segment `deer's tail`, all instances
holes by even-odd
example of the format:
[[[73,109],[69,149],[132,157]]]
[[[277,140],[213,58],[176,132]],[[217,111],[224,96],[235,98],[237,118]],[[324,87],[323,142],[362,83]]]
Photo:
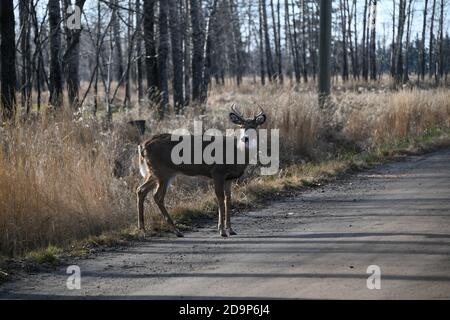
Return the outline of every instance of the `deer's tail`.
[[[139,170],[142,177],[145,178],[149,175],[149,171],[150,172],[146,161],[145,158],[144,151],[145,153],[145,148],[143,148],[140,144],[138,147],[139,169]]]

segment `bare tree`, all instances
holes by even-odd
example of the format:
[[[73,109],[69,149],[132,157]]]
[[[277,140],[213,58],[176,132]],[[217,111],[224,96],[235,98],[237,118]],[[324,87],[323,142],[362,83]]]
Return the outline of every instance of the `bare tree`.
[[[156,50],[155,37],[154,14],[155,0],[146,0],[143,2],[144,28],[144,37],[146,56],[145,60],[146,66],[147,84],[149,97],[152,99],[158,86],[158,74],[157,63]]]
[[[206,15],[205,23],[203,51],[201,71],[200,103],[204,103],[206,101],[208,93],[208,86],[210,79],[210,72],[212,64],[211,59],[212,37],[211,39],[212,30],[211,26],[216,18],[217,4],[217,0],[213,0]],[[238,86],[240,81],[240,71],[236,73],[238,81]],[[239,60],[235,62],[239,65]],[[239,54],[236,56],[239,58]]]
[[[19,2],[20,34],[21,68],[21,75],[20,79],[21,93],[21,103],[22,109],[25,109],[27,114],[29,113],[32,105],[31,96],[32,89],[31,86],[32,73],[31,68],[31,22],[30,12],[31,8],[30,6],[31,4],[30,0],[20,0]]]
[[[432,10],[430,26],[429,45],[429,76],[431,77],[433,76],[435,72],[435,68],[434,63],[435,63],[434,54],[434,24],[435,18],[436,4],[436,0],[433,0]]]
[[[404,80],[405,82],[409,81],[409,67],[410,61],[409,57],[411,32],[411,25],[413,18],[413,13],[412,6],[413,0],[408,0],[407,19],[406,25],[407,25],[406,37],[405,52],[405,61],[404,76]]]
[[[161,95],[161,102],[159,106],[159,115],[162,120],[164,114],[167,110],[169,102],[168,90],[168,66],[169,42],[168,19],[169,8],[167,0],[159,0],[159,38],[158,59],[159,81],[159,91]]]
[[[136,69],[137,77],[136,81],[137,85],[137,93],[139,102],[143,100],[144,95],[143,86],[143,63],[142,40],[143,37],[142,32],[142,23],[141,4],[141,0],[136,0],[136,30],[137,34],[136,41]]]
[[[331,1],[327,0],[320,0],[320,31],[319,64],[319,86],[318,90],[319,96],[319,102],[322,107],[325,105],[331,90],[331,70],[330,66],[331,42],[331,15],[332,8]]]
[[[274,77],[278,81],[283,82],[281,81],[282,77],[282,69],[281,52],[281,48],[279,38],[279,27],[276,18],[276,12],[274,8],[274,5],[273,0],[270,0],[270,4],[272,21],[272,26],[274,38],[275,58],[276,63],[278,70],[275,72]],[[278,13],[279,11],[279,6],[278,8]]]
[[[191,84],[190,86],[191,74],[191,68],[192,64],[191,59],[191,48],[192,48],[190,35],[187,30],[190,30],[190,13],[189,0],[183,0],[182,17],[182,24],[184,32],[183,33],[183,52],[184,66],[183,64],[184,72],[184,106],[189,105],[190,99],[191,97],[190,92]]]
[[[259,27],[259,44],[260,64],[260,71],[261,81],[262,85],[265,85],[265,57],[264,42],[263,23],[264,25],[261,6],[261,2],[259,0],[258,2],[258,7]]]
[[[183,70],[183,57],[182,38],[180,16],[180,12],[181,8],[179,0],[169,0],[169,19],[171,39],[172,54],[173,64],[172,62],[173,70],[173,103],[175,111],[178,115],[181,113],[184,106],[183,83],[184,83]]]
[[[204,40],[203,27],[201,12],[201,6],[198,0],[190,0],[190,14],[192,30],[192,40],[193,44],[192,61],[192,100],[196,101],[200,101],[201,99],[202,73],[203,65]]]
[[[120,8],[118,0],[114,0],[111,6],[112,10],[113,22],[112,22],[114,42],[115,46],[114,46],[116,54],[116,80],[120,82],[124,74],[123,57],[122,45],[121,32],[121,25],[120,21],[119,12]]]
[[[397,83],[403,81],[404,74],[403,53],[403,44],[404,28],[406,17],[406,0],[400,0],[399,3],[398,25],[397,38],[397,42],[395,54],[396,58],[395,57],[396,65],[396,72],[395,77]]]
[[[14,7],[13,0],[2,0],[0,3],[0,28],[1,40],[0,51],[1,73],[0,81],[1,79],[1,102],[3,119],[13,119],[15,114],[16,108],[15,86],[16,84],[15,56],[16,52],[15,43],[15,26]]]
[[[63,77],[61,55],[62,50],[61,43],[61,15],[60,0],[49,0],[48,9],[49,7],[49,17],[50,35],[49,39],[50,55],[50,104],[54,107],[61,107],[63,103]]]
[[[66,19],[65,30],[67,47],[63,59],[63,65],[65,68],[65,72],[67,87],[69,102],[72,107],[76,106],[78,104],[79,94],[79,82],[80,46],[80,39],[81,29],[70,29],[68,21],[70,15],[69,10],[72,6],[72,0],[64,0],[64,11],[66,14],[65,21]],[[76,0],[75,4],[81,11],[84,8],[85,0]]]
[[[266,64],[267,69],[266,70],[270,81],[272,81],[274,78],[275,73],[273,64],[272,51],[270,43],[270,38],[268,25],[268,21],[266,5],[266,1],[264,0],[260,0],[260,9],[262,17],[262,23],[263,23],[261,27],[263,28],[265,46]]]
[[[231,39],[234,57],[234,66],[237,86],[241,85],[242,79],[242,74],[243,70],[242,61],[243,60],[242,53],[242,39],[241,35],[240,28],[239,14],[235,4],[234,0],[228,0],[228,9],[229,18],[232,23],[231,28]],[[211,16],[214,16],[216,12],[217,0],[213,0],[213,6],[214,8]],[[211,31],[210,28],[207,28],[209,33]],[[207,36],[209,40],[210,39],[208,34]]]
[[[421,42],[420,55],[420,75],[422,80],[424,80],[425,75],[426,63],[425,44],[426,30],[427,16],[428,4],[428,0],[425,0],[424,6],[422,34]]]
[[[308,8],[306,4],[306,0],[301,0],[301,4],[302,18],[301,22],[302,36],[302,61],[303,67],[302,69],[303,79],[306,84],[308,82],[308,78],[307,57],[307,27],[306,25],[307,21],[306,17],[308,14]]]
[[[440,9],[439,30],[439,54],[438,65],[437,80],[440,81],[444,74],[444,4],[444,0],[440,0]]]
[[[365,0],[364,4],[363,19],[363,28],[362,33],[363,31],[362,44],[362,70],[363,78],[368,81],[368,68],[367,45],[366,40],[368,36],[366,32],[368,22],[367,21],[368,10],[369,0]]]
[[[349,78],[348,64],[347,39],[347,15],[346,2],[342,0],[340,0],[340,5],[339,7],[341,19],[342,44],[342,54],[343,60],[342,73],[342,77],[343,81],[347,81]]]
[[[371,27],[371,36],[370,45],[371,43],[370,52],[370,76],[372,80],[376,80],[377,76],[376,54],[376,28],[377,6],[377,0],[372,0],[372,13],[371,18],[372,16]]]
[[[300,65],[299,60],[299,54],[297,42],[297,34],[295,30],[296,28],[295,19],[295,15],[293,18],[293,26],[291,29],[290,16],[290,9],[289,11],[290,5],[289,0],[285,0],[285,6],[286,24],[287,34],[289,41],[289,45],[291,50],[291,54],[293,63],[295,79],[297,83],[300,83],[301,75]],[[263,66],[263,49],[261,49],[261,65]],[[262,36],[262,28],[260,28],[260,33]],[[264,68],[262,67],[262,72],[264,72]]]

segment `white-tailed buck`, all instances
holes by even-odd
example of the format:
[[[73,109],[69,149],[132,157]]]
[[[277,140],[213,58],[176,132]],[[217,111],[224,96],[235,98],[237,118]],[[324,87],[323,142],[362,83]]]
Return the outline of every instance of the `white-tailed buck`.
[[[236,234],[231,227],[230,218],[231,185],[233,180],[239,179],[243,175],[248,163],[248,147],[254,143],[246,132],[251,129],[255,130],[267,120],[262,108],[260,113],[251,119],[245,119],[233,104],[230,121],[243,129],[240,138],[220,136],[211,139],[232,139],[233,159],[237,159],[239,152],[245,154],[245,161],[241,162],[235,161],[224,161],[220,163],[206,164],[202,156],[201,164],[195,164],[195,160],[188,163],[175,164],[172,159],[172,150],[180,141],[172,141],[172,134],[163,134],[155,136],[142,144],[138,147],[140,173],[145,179],[144,183],[137,188],[138,226],[141,230],[145,230],[144,223],[144,201],[148,193],[156,189],[153,197],[164,218],[177,236],[182,237],[182,233],[178,230],[165,207],[164,200],[168,187],[175,176],[179,174],[190,176],[203,176],[213,179],[219,210],[219,217],[218,228],[221,236],[225,237]],[[202,140],[202,150],[194,150],[196,136],[187,136],[194,143],[190,143],[192,159],[195,152],[202,152],[211,142]],[[227,144],[224,140],[223,147],[223,154],[226,158]]]

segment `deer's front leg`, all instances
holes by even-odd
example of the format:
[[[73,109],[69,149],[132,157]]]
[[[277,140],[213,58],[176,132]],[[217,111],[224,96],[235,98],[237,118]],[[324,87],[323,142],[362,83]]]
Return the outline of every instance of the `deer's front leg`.
[[[225,197],[224,186],[225,182],[223,177],[215,177],[214,179],[215,189],[215,193],[217,198],[219,210],[219,217],[218,228],[219,232],[222,237],[227,237],[227,234],[225,228]]]
[[[229,236],[236,235],[238,234],[231,228],[231,195],[232,181],[226,181],[225,184],[225,228]]]

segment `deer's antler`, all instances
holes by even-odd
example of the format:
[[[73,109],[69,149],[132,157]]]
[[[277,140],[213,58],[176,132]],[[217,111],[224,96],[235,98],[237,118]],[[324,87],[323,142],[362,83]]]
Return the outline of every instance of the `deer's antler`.
[[[242,120],[244,120],[244,116],[242,114],[237,108],[236,104],[233,104],[231,108],[232,112]]]
[[[263,108],[262,109],[261,105],[257,104],[258,108],[260,109],[260,113],[255,116],[255,119],[265,114],[265,112]]]

